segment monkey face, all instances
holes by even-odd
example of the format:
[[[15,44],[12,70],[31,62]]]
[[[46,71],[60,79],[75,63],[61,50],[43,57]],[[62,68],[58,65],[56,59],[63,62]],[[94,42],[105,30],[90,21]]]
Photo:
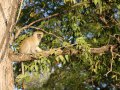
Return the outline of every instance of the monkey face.
[[[41,34],[37,34],[37,38],[40,39],[42,38],[42,35]]]
[[[43,36],[43,32],[37,31],[39,32],[34,32],[33,36],[36,37],[38,38],[36,39],[41,39]]]

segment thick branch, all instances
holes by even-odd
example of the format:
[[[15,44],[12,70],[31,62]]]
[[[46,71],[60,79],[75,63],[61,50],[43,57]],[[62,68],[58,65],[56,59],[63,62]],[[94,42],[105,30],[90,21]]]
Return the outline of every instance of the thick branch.
[[[36,59],[39,57],[48,57],[52,55],[67,55],[65,54],[75,55],[80,54],[81,51],[79,50],[74,49],[66,48],[62,50],[61,48],[53,48],[55,49],[51,49],[48,51],[43,51],[38,53],[34,55],[19,54],[15,54],[11,53],[9,55],[9,59],[10,57],[11,61],[16,61],[14,62],[20,61],[18,62],[23,61],[27,61],[31,60]],[[94,54],[99,54],[107,52],[109,52],[111,47],[114,47],[115,50],[116,46],[117,45],[105,45],[107,46],[103,46],[99,48],[92,48],[91,47],[90,52]]]
[[[105,45],[107,46],[103,46],[99,48],[92,48],[90,49],[91,53],[99,54],[102,53],[106,52],[110,50],[111,45]]]

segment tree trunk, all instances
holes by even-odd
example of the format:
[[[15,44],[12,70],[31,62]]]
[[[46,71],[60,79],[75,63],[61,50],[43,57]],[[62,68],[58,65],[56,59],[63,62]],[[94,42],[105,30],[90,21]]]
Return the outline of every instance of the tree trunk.
[[[13,75],[13,71],[11,62],[6,56],[5,58],[0,64],[0,90],[14,90],[13,87],[14,89]]]
[[[12,29],[12,28],[14,24],[16,10],[17,8],[17,0],[0,0],[0,90],[14,90],[14,83],[13,72],[12,63],[9,59],[8,57],[9,49],[10,31],[11,33]]]

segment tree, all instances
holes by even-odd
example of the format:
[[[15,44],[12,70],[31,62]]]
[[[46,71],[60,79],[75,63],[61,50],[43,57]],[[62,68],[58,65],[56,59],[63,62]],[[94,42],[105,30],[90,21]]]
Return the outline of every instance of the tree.
[[[8,48],[9,46],[10,34],[12,30],[14,23],[15,16],[17,7],[17,3],[16,0],[8,0],[4,1],[0,0],[0,25],[1,26],[0,33],[1,38],[0,39],[0,89],[3,90],[13,90],[14,86],[13,80],[14,82],[13,75],[13,70],[12,63],[8,57],[9,52],[9,48]]]
[[[43,83],[39,88],[46,86],[58,89],[64,88],[69,90],[72,86],[75,87],[75,84],[79,89],[81,85],[82,86],[78,79],[90,85],[94,84],[97,87],[104,88],[100,85],[106,83],[108,86],[115,85],[119,85],[119,61],[120,57],[119,48],[120,41],[119,28],[119,14],[120,4],[119,0],[93,0],[95,1],[90,0],[86,1],[87,0],[78,1],[80,0],[64,0],[64,2],[60,0],[46,0],[42,1],[38,0],[21,0],[21,3],[19,5],[19,9],[16,21],[15,26],[12,32],[13,36],[10,36],[10,40],[11,48],[15,52],[9,51],[9,59],[12,61],[18,63],[14,63],[15,74],[16,80],[16,85],[21,88],[29,88],[25,86],[33,85],[32,81],[40,80],[38,85],[34,87],[38,87],[42,80],[39,76],[42,75],[46,75],[46,72],[52,76],[52,80],[47,78],[48,82]],[[34,55],[27,55],[19,53],[19,45],[21,41],[31,35],[36,30],[44,32],[45,34],[43,38],[43,42],[39,46],[43,51]],[[60,75],[64,77],[59,78],[59,82],[55,86],[56,81],[56,77]],[[63,70],[59,70],[57,66],[62,65]],[[54,75],[50,70],[55,69]],[[21,67],[19,62],[24,61]],[[51,85],[49,82],[54,81]],[[78,77],[81,76],[82,80]],[[2,50],[5,51],[7,50]],[[32,78],[35,77],[37,78]]]

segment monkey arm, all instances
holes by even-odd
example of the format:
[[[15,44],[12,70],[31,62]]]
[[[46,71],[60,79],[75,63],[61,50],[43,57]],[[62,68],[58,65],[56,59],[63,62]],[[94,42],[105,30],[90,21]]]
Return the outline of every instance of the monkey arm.
[[[41,48],[37,47],[36,48],[36,52],[41,52],[43,50]]]

